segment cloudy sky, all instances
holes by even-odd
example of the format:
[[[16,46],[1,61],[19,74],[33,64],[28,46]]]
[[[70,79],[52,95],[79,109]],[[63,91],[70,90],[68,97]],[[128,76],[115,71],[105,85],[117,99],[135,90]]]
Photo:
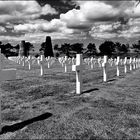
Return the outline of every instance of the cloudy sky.
[[[14,43],[18,43],[23,40],[29,41],[33,43],[40,43],[45,41],[45,36],[51,36],[53,41],[61,42],[62,41],[68,41],[73,42],[73,40],[80,41],[93,41],[100,42],[106,39],[108,40],[123,41],[127,41],[131,42],[140,39],[140,4],[137,5],[138,2],[134,0],[122,1],[110,0],[102,1],[104,0],[97,1],[89,0],[91,1],[85,0],[80,1],[76,0],[34,0],[18,1],[12,0],[8,1],[2,0],[0,2],[0,41]]]

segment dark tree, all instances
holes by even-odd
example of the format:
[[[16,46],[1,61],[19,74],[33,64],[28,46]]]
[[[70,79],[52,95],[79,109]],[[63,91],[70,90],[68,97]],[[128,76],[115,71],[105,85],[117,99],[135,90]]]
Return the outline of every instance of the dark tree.
[[[41,54],[45,52],[45,42],[44,42],[41,44],[41,48],[39,50]]]
[[[97,54],[97,50],[95,44],[93,43],[89,43],[87,47],[87,49],[85,53],[86,54],[88,54],[88,56],[92,56]]]
[[[10,43],[6,43],[8,44],[2,45],[2,49],[1,52],[7,57],[14,55],[13,54],[13,47]]]
[[[132,48],[135,53],[140,53],[140,39],[136,44],[132,44]]]
[[[115,51],[118,56],[120,54],[120,50],[122,45],[120,42],[116,42],[115,45]]]
[[[11,53],[13,53],[10,55],[14,56],[18,56],[20,46],[19,45],[18,43],[17,45],[13,46],[13,49],[11,49]]]
[[[24,54],[27,58],[30,54],[30,51],[34,51],[33,47],[34,49],[33,44],[29,43],[31,42],[26,42],[25,45],[25,54]]]
[[[100,54],[102,55],[106,55],[110,56],[114,54],[115,52],[115,46],[114,42],[110,41],[106,41],[99,46]]]
[[[21,52],[21,56],[25,56],[25,40],[22,40],[20,44],[20,52],[21,50],[20,54]]]
[[[62,53],[69,57],[70,57],[70,55],[71,45],[67,43],[63,43],[65,44],[62,44],[60,49]]]
[[[39,55],[38,53],[36,54],[35,55],[36,58],[40,56]]]
[[[84,49],[83,48],[83,43],[75,43],[71,45],[71,50],[76,52],[78,54],[82,53]]]
[[[43,50],[44,53],[45,58],[46,57],[50,56],[53,57],[54,55],[52,47],[51,37],[49,36],[46,37],[46,42],[44,42],[41,44],[41,48],[39,50],[41,53]]]
[[[54,50],[58,50],[59,48],[58,44],[55,44],[54,46]]]
[[[13,47],[17,50],[19,50],[20,46],[19,44],[18,44]]]
[[[33,50],[34,47],[32,46],[34,45],[29,42],[25,42],[23,39],[21,42],[20,48],[22,52],[21,51],[21,55],[28,57],[31,50]]]
[[[120,42],[116,42],[115,45],[115,54],[118,55],[127,55],[130,50],[130,48],[129,44],[121,44]]]
[[[128,53],[129,49],[129,44],[122,44],[121,50],[119,50],[123,53]]]
[[[57,58],[61,55],[57,52],[55,54],[56,59]]]

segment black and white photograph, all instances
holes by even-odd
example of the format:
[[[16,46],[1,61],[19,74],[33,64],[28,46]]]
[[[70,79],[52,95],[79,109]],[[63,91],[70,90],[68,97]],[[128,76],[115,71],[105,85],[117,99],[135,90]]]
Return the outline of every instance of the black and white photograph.
[[[56,140],[60,139],[73,140],[85,140],[132,139],[140,140],[140,0],[0,0],[0,140],[11,140],[15,139],[20,140],[30,140],[34,139],[43,140]]]

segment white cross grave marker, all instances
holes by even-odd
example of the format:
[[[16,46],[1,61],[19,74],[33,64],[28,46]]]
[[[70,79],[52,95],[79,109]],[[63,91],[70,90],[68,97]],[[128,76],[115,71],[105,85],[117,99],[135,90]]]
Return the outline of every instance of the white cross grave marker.
[[[91,69],[93,69],[93,64],[94,66],[93,62],[94,64],[94,60],[92,56],[90,60],[91,64]]]
[[[120,74],[119,67],[120,62],[120,58],[121,57],[117,56],[117,60],[116,64],[117,68],[117,76],[121,75]]]
[[[68,57],[66,55],[63,61],[65,70],[66,73],[68,71],[67,68],[68,70],[67,65],[68,61]]]
[[[98,58],[97,62],[98,60],[98,66],[101,67],[102,67],[101,60],[101,58]]]
[[[138,67],[138,58],[136,58],[136,70]]]
[[[38,56],[37,59],[37,64],[40,65],[40,57],[42,56]]]
[[[25,56],[23,56],[22,59],[22,66],[25,67]]]
[[[130,71],[132,71],[132,57],[130,57],[129,61],[130,67]]]
[[[50,68],[51,57],[49,56],[47,58],[46,56],[47,65],[48,63],[48,68]]]
[[[126,75],[127,71],[127,57],[125,57],[124,62],[124,72]]]
[[[73,56],[72,58],[71,62],[72,60],[72,65],[76,64],[75,63],[75,58]]]
[[[140,66],[140,58],[138,58],[138,69]]]
[[[82,68],[83,70],[82,62],[83,64],[82,54],[77,54],[76,57],[76,65],[72,65],[72,71],[76,71],[76,94],[81,94],[82,92],[83,83],[82,82]]]
[[[103,81],[106,82],[107,80],[107,56],[104,56],[102,65],[103,69]]]
[[[32,57],[29,55],[27,59],[28,64],[29,68],[30,71],[31,69]]]
[[[45,75],[44,74],[44,56],[42,54],[40,57],[40,64],[41,76]]]
[[[135,66],[136,58],[133,58],[133,69],[136,69],[136,64]]]
[[[21,46],[19,49],[18,60],[19,65],[21,63],[22,51]]]

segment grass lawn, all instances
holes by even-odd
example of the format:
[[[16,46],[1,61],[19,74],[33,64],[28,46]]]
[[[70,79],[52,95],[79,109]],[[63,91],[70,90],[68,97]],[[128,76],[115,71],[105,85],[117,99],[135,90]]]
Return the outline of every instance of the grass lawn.
[[[4,68],[17,68],[17,79],[12,81],[5,81],[1,83],[0,88],[2,99],[1,103],[2,115],[2,131],[0,134],[0,139],[140,139],[140,85],[139,87],[140,79],[140,70],[134,70],[130,73],[129,69],[127,74],[124,74],[124,70],[123,66],[120,68],[120,77],[116,77],[116,68],[111,66],[108,70],[108,82],[103,83],[102,78],[102,69],[97,67],[92,69],[87,65],[83,72],[83,92],[80,96],[75,94],[75,72],[71,72],[71,66],[69,65],[67,74],[59,63],[53,64],[49,70],[46,64],[45,75],[42,77],[39,76],[40,72],[39,66],[34,65],[29,72],[27,65],[25,68],[10,61],[6,60],[2,63],[6,64]]]

